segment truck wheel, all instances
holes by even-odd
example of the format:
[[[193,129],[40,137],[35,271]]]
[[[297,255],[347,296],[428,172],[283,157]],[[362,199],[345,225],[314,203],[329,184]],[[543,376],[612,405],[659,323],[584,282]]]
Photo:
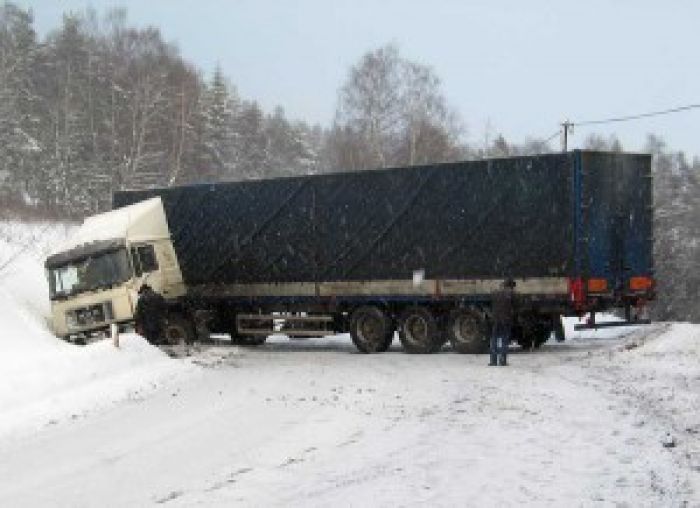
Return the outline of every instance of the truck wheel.
[[[390,347],[393,341],[394,337],[394,327],[392,323],[390,326],[391,331],[388,333],[384,342],[378,350],[378,352],[386,352]]]
[[[515,332],[513,337],[520,346],[525,350],[532,350],[538,348],[548,340],[552,332],[552,327],[551,320],[545,317],[539,316],[535,314],[528,314],[519,318],[520,323]]]
[[[438,351],[444,343],[442,337],[443,335],[436,317],[430,310],[424,307],[413,307],[404,311],[401,316],[400,321],[399,336],[404,350],[409,353],[433,353]]]
[[[459,353],[483,353],[488,352],[489,346],[489,330],[488,321],[482,312],[474,308],[464,308],[451,311],[448,323],[448,334],[453,350]]]
[[[195,338],[195,330],[193,324],[183,316],[179,314],[168,315],[164,331],[165,339],[165,343],[169,345],[174,345],[191,344]]]
[[[390,345],[393,337],[393,330],[392,321],[386,313],[377,307],[373,306],[364,306],[355,310],[352,314],[350,320],[350,332],[352,340],[358,350],[364,353],[373,353],[386,351]]]

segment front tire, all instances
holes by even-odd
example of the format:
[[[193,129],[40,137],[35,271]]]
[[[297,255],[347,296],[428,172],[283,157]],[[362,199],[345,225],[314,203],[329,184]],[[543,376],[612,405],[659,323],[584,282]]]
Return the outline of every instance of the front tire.
[[[170,314],[167,318],[164,330],[164,340],[167,345],[181,345],[190,344],[194,342],[196,336],[194,326],[191,321],[181,314]]]
[[[352,314],[350,320],[350,334],[353,342],[359,351],[365,353],[374,353],[386,351],[390,345],[392,340],[394,331],[391,318],[380,308],[373,306],[363,306],[355,310]]]

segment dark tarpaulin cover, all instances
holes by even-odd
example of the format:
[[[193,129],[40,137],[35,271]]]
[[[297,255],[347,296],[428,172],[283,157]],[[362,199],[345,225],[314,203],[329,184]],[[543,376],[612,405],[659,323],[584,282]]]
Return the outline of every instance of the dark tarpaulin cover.
[[[415,270],[424,270],[426,278],[464,278],[568,276],[574,268],[574,207],[573,176],[574,152],[555,154],[265,180],[208,184],[139,191],[122,191],[114,194],[115,209],[156,195],[161,196],[183,275],[188,284],[410,279]]]

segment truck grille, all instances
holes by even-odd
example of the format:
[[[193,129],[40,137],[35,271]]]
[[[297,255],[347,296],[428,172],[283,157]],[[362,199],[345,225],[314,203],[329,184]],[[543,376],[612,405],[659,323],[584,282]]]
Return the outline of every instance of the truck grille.
[[[81,328],[96,325],[103,324],[113,319],[113,310],[111,302],[105,302],[71,310],[66,312],[66,319],[67,325],[71,328]]]

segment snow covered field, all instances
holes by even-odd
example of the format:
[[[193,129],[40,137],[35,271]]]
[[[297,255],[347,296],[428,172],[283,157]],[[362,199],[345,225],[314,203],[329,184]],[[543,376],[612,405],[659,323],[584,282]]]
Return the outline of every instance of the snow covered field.
[[[548,344],[535,354],[513,351],[509,368],[489,368],[485,357],[453,354],[405,355],[395,346],[385,355],[358,355],[347,336],[299,342],[276,337],[260,348],[207,347],[185,359],[173,360],[132,334],[118,351],[106,341],[79,348],[55,340],[46,328],[47,298],[41,262],[48,247],[66,233],[66,227],[1,224],[0,229],[0,266],[29,241],[32,246],[0,275],[0,506],[184,506],[281,505],[429,506],[554,505],[700,506],[700,327],[686,324],[658,324],[635,330],[568,333],[564,344]]]

